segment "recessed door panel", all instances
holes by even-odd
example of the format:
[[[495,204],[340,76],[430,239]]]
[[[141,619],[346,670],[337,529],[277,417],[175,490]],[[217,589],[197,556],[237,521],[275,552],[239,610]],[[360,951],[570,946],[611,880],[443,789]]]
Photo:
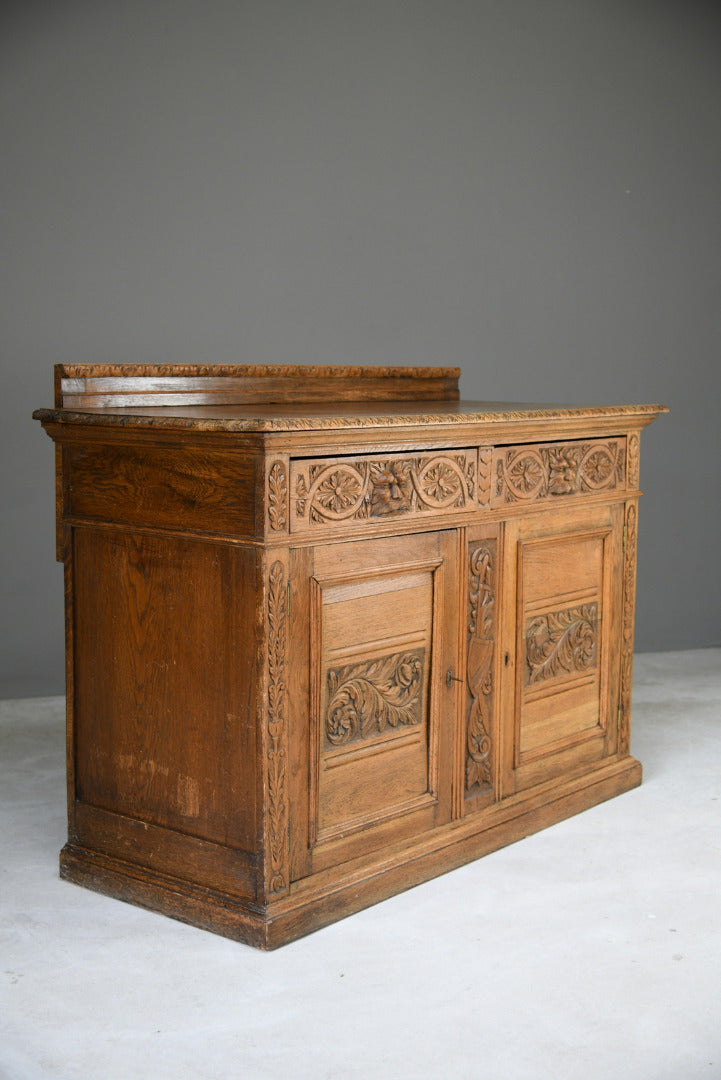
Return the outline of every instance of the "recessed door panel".
[[[618,618],[621,550],[618,508],[603,507],[576,518],[570,528],[562,515],[548,515],[509,527],[509,554],[515,578],[516,639],[512,646],[515,657],[515,686],[512,745],[506,748],[506,787],[519,789],[591,764],[616,751],[617,659],[611,629]]]
[[[316,587],[320,590],[319,757],[317,840],[332,838],[376,821],[379,814],[396,814],[406,806],[435,799],[435,784],[430,753],[429,678],[432,659],[433,597],[437,565],[431,564],[411,575],[401,571],[368,580],[363,572],[351,585]]]

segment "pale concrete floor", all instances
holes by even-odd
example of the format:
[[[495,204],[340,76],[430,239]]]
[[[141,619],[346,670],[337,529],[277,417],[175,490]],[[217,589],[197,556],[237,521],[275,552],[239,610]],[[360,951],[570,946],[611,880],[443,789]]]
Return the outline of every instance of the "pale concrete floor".
[[[59,881],[56,856],[64,838],[62,702],[56,698],[0,704],[2,830],[0,837],[0,1076],[5,1080],[235,1080],[340,1080],[456,1078],[463,1080],[707,1080],[721,1077],[721,649],[637,657],[632,751],[645,763],[643,787],[268,955]]]

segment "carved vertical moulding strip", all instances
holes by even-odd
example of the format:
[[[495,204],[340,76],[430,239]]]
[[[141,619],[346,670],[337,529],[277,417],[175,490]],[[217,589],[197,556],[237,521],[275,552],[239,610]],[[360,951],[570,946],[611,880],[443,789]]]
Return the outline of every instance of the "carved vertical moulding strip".
[[[466,797],[472,797],[493,786],[493,764],[492,723],[494,690],[493,681],[493,668],[496,616],[495,590],[496,586],[496,539],[490,538],[469,545],[469,598],[467,663],[468,709],[466,732],[466,753],[465,786]]]
[[[493,447],[481,447],[479,450],[478,461],[478,475],[477,498],[479,505],[486,507],[490,507],[491,495],[493,452]]]
[[[633,433],[628,437],[627,452],[627,473],[628,485],[630,489],[634,490],[638,488],[640,481],[640,438],[638,434]]]
[[[286,470],[284,463],[280,461],[276,461],[269,470],[267,488],[267,498],[268,520],[271,531],[280,532],[286,532],[288,523],[288,484]]]
[[[625,755],[630,751],[630,722],[634,632],[634,611],[636,575],[637,521],[637,508],[635,503],[627,503],[624,531],[623,611],[619,728],[618,733],[618,753]]]
[[[266,879],[267,894],[273,895],[286,891],[288,884],[288,829],[287,750],[288,703],[286,677],[287,645],[287,591],[285,569],[279,560],[271,566],[268,583],[268,676],[267,759],[268,821],[269,828]]]

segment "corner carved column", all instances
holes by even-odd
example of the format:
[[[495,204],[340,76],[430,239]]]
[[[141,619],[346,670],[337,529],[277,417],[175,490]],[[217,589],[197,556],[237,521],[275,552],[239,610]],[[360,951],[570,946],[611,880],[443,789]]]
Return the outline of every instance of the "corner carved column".
[[[288,650],[287,582],[286,567],[278,558],[270,567],[267,584],[267,721],[265,733],[265,745],[267,804],[264,884],[266,897],[274,897],[286,892],[289,884],[288,771],[288,695],[286,670]]]
[[[629,502],[626,506],[624,530],[623,604],[622,646],[618,738],[618,754],[625,755],[629,753],[630,745],[630,723],[633,658],[637,544],[637,502]]]

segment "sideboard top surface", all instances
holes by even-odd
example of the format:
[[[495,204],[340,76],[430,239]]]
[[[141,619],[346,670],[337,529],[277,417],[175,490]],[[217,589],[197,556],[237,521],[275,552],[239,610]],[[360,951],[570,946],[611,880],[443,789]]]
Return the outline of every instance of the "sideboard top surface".
[[[428,367],[412,368],[315,366],[143,365],[57,365],[55,369],[55,408],[38,410],[32,415],[44,423],[91,426],[248,433],[338,430],[372,428],[423,428],[433,426],[512,424],[533,421],[618,419],[634,426],[644,426],[666,408],[658,404],[584,405],[460,400],[458,388],[459,369]]]
[[[647,423],[660,413],[667,411],[666,407],[655,404],[608,406],[584,406],[505,402],[459,401],[453,403],[429,401],[410,403],[405,401],[380,403],[364,406],[359,403],[313,404],[289,404],[281,406],[264,406],[262,414],[253,406],[188,406],[64,409],[39,409],[32,415],[43,422],[105,426],[188,429],[198,431],[267,432],[383,427],[420,427],[476,423],[490,424],[514,421],[617,418]]]

